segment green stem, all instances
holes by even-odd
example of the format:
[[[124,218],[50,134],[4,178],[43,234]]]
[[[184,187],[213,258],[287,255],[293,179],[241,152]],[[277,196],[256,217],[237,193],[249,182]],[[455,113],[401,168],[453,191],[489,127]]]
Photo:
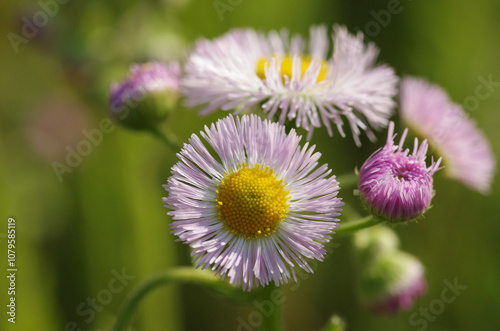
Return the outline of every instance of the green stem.
[[[182,148],[182,146],[178,143],[178,139],[177,138],[171,131],[167,130],[168,131],[162,131],[157,127],[151,129],[151,133],[157,138],[161,141],[169,148],[173,151],[175,152],[179,152]]]
[[[268,304],[273,309],[269,308],[271,312],[268,317],[266,313],[263,318],[263,322],[260,328],[261,331],[279,331],[283,330],[282,311],[282,307],[283,303],[279,302],[275,303],[275,298],[273,301],[273,296],[272,292],[276,290],[276,286],[274,284],[270,284],[262,289],[261,304],[266,300]]]
[[[381,223],[381,220],[372,215],[370,215],[355,221],[343,222],[342,222],[340,226],[337,230],[335,230],[336,234],[347,234],[355,231],[373,226],[377,224]]]
[[[192,283],[204,285],[220,290],[222,292],[236,291],[239,293],[243,292],[238,288],[234,288],[230,285],[222,281],[218,278],[214,276],[212,272],[195,269],[191,267],[176,267],[155,275],[140,285],[129,297],[122,308],[119,314],[115,325],[111,331],[125,331],[131,317],[143,298],[154,290],[161,286],[177,282],[180,283]]]
[[[338,175],[336,178],[337,182],[338,181],[341,188],[345,188],[350,187],[357,186],[358,182],[358,175],[354,173],[344,173],[346,174]]]

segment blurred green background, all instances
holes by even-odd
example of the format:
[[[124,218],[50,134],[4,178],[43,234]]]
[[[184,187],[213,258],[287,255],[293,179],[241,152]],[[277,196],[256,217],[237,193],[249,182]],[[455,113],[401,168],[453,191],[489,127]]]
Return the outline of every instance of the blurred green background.
[[[55,7],[46,6],[50,1],[6,1],[0,3],[0,148],[0,265],[6,271],[6,245],[7,219],[14,216],[17,226],[17,317],[15,326],[7,322],[6,311],[8,282],[5,276],[0,277],[1,330],[108,330],[126,297],[140,282],[156,272],[175,265],[189,265],[188,250],[169,233],[168,218],[160,200],[165,194],[161,186],[166,182],[175,157],[150,135],[132,132],[117,127],[89,150],[71,173],[64,173],[60,182],[52,167],[54,161],[62,162],[68,152],[65,147],[75,148],[85,137],[81,130],[95,130],[106,116],[109,84],[124,77],[131,63],[153,59],[165,61],[182,58],[197,37],[213,38],[234,27],[247,26],[264,30],[285,28],[306,35],[311,24],[344,24],[352,31],[364,31],[381,49],[380,60],[393,66],[399,75],[422,76],[444,87],[458,104],[474,93],[481,77],[492,76],[493,81],[500,82],[500,2],[496,0],[429,0],[285,1],[244,0],[198,1],[193,0],[133,1],[67,1]],[[423,324],[411,325],[409,316],[439,299],[447,279],[468,287],[428,323],[427,330],[498,330],[500,323],[500,181],[495,181],[490,195],[482,196],[438,174],[435,184],[437,193],[425,220],[396,228],[404,250],[418,256],[427,267],[428,293],[416,302],[412,310],[395,316],[375,316],[361,307],[355,296],[355,271],[348,238],[335,237],[333,242],[338,245],[316,272],[296,289],[292,284],[285,287],[285,330],[318,330],[334,312],[346,318],[350,330],[420,330]],[[146,298],[134,319],[132,330],[236,330],[239,316],[246,320],[253,307],[226,302],[210,291],[194,286],[163,288]],[[313,139],[336,174],[350,171],[379,146],[365,141],[361,149],[356,148],[351,139],[329,138],[323,130],[317,130]],[[500,88],[496,88],[470,115],[488,136],[496,156],[500,154]],[[200,119],[193,110],[184,110],[172,115],[166,126],[184,140],[192,133],[225,114],[221,112]],[[26,19],[36,15],[42,27],[14,47],[9,39],[9,32],[21,36]],[[377,13],[395,5],[402,10],[384,22],[376,21]],[[106,291],[117,274],[127,275],[117,293]],[[351,192],[345,190],[340,193],[347,202],[354,201]],[[223,13],[217,13],[214,3],[228,6]],[[93,309],[89,298],[102,298]],[[43,20],[42,9],[49,13]]]

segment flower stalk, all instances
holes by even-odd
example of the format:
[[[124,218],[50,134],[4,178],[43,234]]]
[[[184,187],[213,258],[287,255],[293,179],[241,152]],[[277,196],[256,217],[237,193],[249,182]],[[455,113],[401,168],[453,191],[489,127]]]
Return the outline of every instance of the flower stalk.
[[[251,299],[249,293],[241,291],[241,288],[234,287],[214,276],[210,271],[198,270],[191,267],[176,267],[160,273],[143,282],[128,298],[121,310],[112,331],[126,331],[129,322],[132,316],[143,299],[150,293],[162,286],[177,283],[188,283],[202,285],[209,287],[226,294],[226,296],[231,296],[247,301]]]
[[[276,289],[276,286],[274,284],[270,284],[262,289],[261,302],[265,300],[271,305],[272,309],[270,308],[270,312],[269,316],[264,316],[262,325],[260,329],[262,331],[279,331],[283,330],[282,306],[282,302],[275,303],[273,299],[273,293]]]
[[[370,215],[354,221],[350,221],[345,223],[341,223],[341,226],[336,230],[336,234],[349,234],[359,230],[371,227],[380,223],[381,223],[381,220],[374,215]]]
[[[178,142],[178,140],[176,136],[170,131],[164,131],[156,127],[150,130],[154,137],[161,141],[166,146],[172,151],[176,153],[180,151],[182,147]]]

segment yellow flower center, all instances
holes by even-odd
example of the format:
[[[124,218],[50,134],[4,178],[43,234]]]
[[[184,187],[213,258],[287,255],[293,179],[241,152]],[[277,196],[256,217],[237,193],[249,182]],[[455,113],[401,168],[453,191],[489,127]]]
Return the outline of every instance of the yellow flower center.
[[[285,76],[292,77],[292,70],[293,58],[289,56],[286,56],[281,59],[281,66],[280,68],[283,81]],[[264,79],[266,78],[265,72],[265,68],[270,64],[271,60],[267,58],[259,58],[257,65],[257,69],[256,71],[259,78]],[[303,77],[306,71],[309,67],[311,63],[312,59],[310,56],[301,56],[301,77]],[[317,83],[325,80],[328,69],[328,67],[325,61],[321,60],[321,64],[320,71],[317,78]],[[273,56],[273,57],[277,59],[277,56]]]
[[[288,203],[290,190],[285,190],[285,184],[274,175],[274,169],[257,164],[255,168],[248,168],[246,162],[235,171],[231,170],[226,173],[225,177],[218,185],[216,203],[220,220],[224,222],[227,229],[235,234],[253,238],[262,236],[266,236],[274,232],[279,223],[287,216],[289,204]]]

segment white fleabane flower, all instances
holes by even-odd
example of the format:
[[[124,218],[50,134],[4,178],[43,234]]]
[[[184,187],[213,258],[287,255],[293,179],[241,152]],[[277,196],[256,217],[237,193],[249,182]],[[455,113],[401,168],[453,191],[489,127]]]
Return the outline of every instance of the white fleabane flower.
[[[251,290],[252,286],[266,285],[272,281],[277,285],[285,283],[291,278],[296,279],[294,267],[298,266],[309,272],[313,272],[306,259],[322,260],[326,252],[325,246],[336,229],[340,208],[344,204],[337,196],[340,186],[325,163],[318,167],[319,153],[306,143],[304,147],[299,146],[300,137],[293,130],[287,135],[283,126],[253,115],[233,118],[231,114],[200,133],[210,147],[210,151],[198,136],[193,134],[178,156],[180,160],[172,168],[172,175],[164,186],[169,196],[163,199],[173,221],[171,225],[172,232],[183,242],[189,244],[193,250],[192,254],[195,265],[204,269],[210,267],[223,277],[229,276],[231,285],[242,284],[244,290]]]
[[[395,104],[392,98],[397,93],[396,86],[398,81],[393,69],[385,65],[376,65],[379,49],[372,43],[364,45],[362,32],[355,35],[349,34],[345,27],[335,26],[332,36],[333,52],[329,57],[330,44],[326,26],[311,27],[308,48],[302,37],[295,35],[289,38],[287,29],[278,33],[273,31],[266,35],[251,29],[242,29],[234,30],[212,41],[203,39],[198,41],[185,66],[186,74],[182,83],[188,106],[206,105],[200,113],[205,114],[217,109],[242,111],[260,103],[270,119],[276,115],[282,125],[287,120],[295,120],[296,127],[302,127],[309,131],[308,139],[316,127],[325,126],[329,134],[333,135],[332,124],[336,126],[341,135],[345,136],[343,129],[344,119],[347,119],[356,143],[360,145],[359,134],[364,130],[372,140],[373,136],[371,129],[379,129],[387,126]]]
[[[430,145],[443,159],[447,176],[461,182],[470,188],[485,194],[490,190],[496,168],[496,161],[487,137],[477,127],[476,123],[466,115],[462,107],[452,102],[443,89],[420,78],[405,77],[401,85],[401,99],[400,110],[401,118],[406,125],[420,136],[428,140]]]

